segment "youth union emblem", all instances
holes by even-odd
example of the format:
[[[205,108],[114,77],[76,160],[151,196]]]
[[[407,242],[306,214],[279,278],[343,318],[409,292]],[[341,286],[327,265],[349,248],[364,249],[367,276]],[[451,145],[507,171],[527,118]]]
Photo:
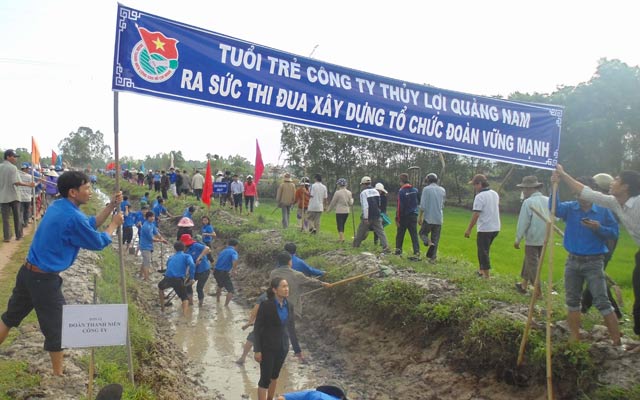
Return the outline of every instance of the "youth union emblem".
[[[137,74],[143,79],[149,82],[158,83],[168,80],[174,73],[178,66],[178,58],[177,39],[168,38],[159,32],[151,32],[144,28],[137,26],[141,39],[133,48],[131,56],[132,65]]]

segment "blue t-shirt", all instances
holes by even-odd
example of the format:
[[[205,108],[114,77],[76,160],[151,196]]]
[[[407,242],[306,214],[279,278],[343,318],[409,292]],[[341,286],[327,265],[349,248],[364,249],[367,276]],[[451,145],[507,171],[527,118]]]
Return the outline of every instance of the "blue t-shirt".
[[[28,253],[27,261],[46,272],[60,272],[69,268],[75,260],[80,248],[91,250],[101,250],[113,242],[107,233],[96,231],[96,217],[88,217],[73,203],[66,198],[62,198],[53,202],[48,208],[37,229]]]
[[[153,240],[154,236],[158,235],[158,229],[153,222],[146,220],[142,226],[140,233],[139,246],[140,250],[149,250],[153,251]]]
[[[211,224],[207,224],[202,227],[202,233],[214,233],[214,228]],[[209,244],[209,243],[213,242],[213,236],[208,236],[202,235],[202,239],[205,244]]]
[[[190,246],[185,249],[185,252],[191,256],[195,263],[195,261],[206,247],[206,245],[196,242]],[[208,258],[206,256],[202,256],[200,261],[196,267],[196,273],[204,272],[210,270],[211,268]]]
[[[173,172],[169,172],[168,174],[170,181],[170,183],[174,184],[176,183],[177,175],[175,171]]]
[[[192,214],[189,210],[189,207],[187,207],[184,212],[183,215],[183,217],[186,217],[190,219],[194,219],[192,218]]]
[[[238,254],[234,247],[229,246],[219,253],[215,266],[215,270],[224,271],[229,271],[232,269],[234,261],[238,260]]]
[[[167,269],[165,273],[165,277],[172,278],[183,278],[186,276],[187,268],[189,269],[189,274],[192,280],[195,278],[195,265],[192,256],[181,251],[171,256],[167,261]]]
[[[136,213],[134,212],[129,212],[128,214],[124,216],[123,228],[124,227],[132,227],[136,224],[137,220]]]
[[[312,276],[317,277],[324,275],[324,271],[314,268],[310,266],[303,260],[295,255],[292,255],[292,269],[303,273],[308,276]]]
[[[130,202],[127,200],[125,200],[120,203],[120,208],[122,212],[124,212],[126,211],[126,207],[128,207],[130,206]]]
[[[283,395],[286,400],[340,400],[337,397],[314,390],[304,390],[306,391],[301,391],[293,393],[288,393]]]

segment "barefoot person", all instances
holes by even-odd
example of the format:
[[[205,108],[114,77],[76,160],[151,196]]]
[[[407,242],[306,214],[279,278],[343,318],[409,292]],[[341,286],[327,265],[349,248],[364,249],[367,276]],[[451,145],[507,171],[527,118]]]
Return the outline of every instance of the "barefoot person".
[[[148,211],[145,215],[146,220],[140,229],[139,246],[142,256],[142,261],[139,276],[145,281],[149,281],[149,271],[152,261],[153,243],[156,242],[168,243],[161,235],[155,223],[155,215],[153,211]]]
[[[271,279],[267,294],[268,298],[260,304],[254,327],[254,358],[260,365],[260,378],[258,384],[258,400],[272,400],[274,396],[280,371],[289,350],[289,341],[293,347],[296,357],[302,360],[302,352],[297,339],[294,320],[293,305],[288,302],[289,288],[287,281],[279,277]]]
[[[88,176],[78,170],[62,173],[57,182],[61,198],[49,206],[35,234],[25,262],[18,272],[14,289],[8,303],[7,310],[2,316],[0,326],[0,344],[5,340],[11,328],[19,326],[22,320],[35,308],[41,330],[45,337],[44,348],[50,354],[54,375],[63,375],[63,353],[61,345],[62,311],[65,300],[61,289],[62,279],[58,274],[69,268],[74,262],[80,249],[101,250],[112,243],[111,235],[123,222],[122,212],[115,213],[107,227],[102,233],[97,230],[117,208],[117,204],[122,198],[120,193],[116,194],[108,205],[95,217],[88,217],[80,210],[80,206],[89,202],[91,195],[91,185]]]
[[[618,218],[620,222],[628,231],[637,245],[640,246],[640,173],[633,171],[622,171],[610,185],[609,195],[602,194],[580,183],[565,172],[559,163],[554,174],[567,184],[572,191],[579,194],[581,198],[610,209]],[[640,335],[640,250],[635,255],[635,266],[632,277],[632,282],[635,300],[633,308],[635,334]]]
[[[174,250],[177,252],[167,260],[167,268],[163,279],[158,284],[160,304],[162,312],[164,312],[165,306],[165,302],[164,289],[172,288],[180,299],[182,303],[182,309],[183,315],[186,315],[189,305],[189,300],[185,284],[186,279],[194,280],[195,276],[195,264],[191,255],[184,252],[185,246],[184,242],[179,241],[174,243]]]
[[[227,292],[225,306],[228,306],[233,296],[235,290],[231,279],[231,275],[235,275],[237,269],[238,259],[238,255],[237,248],[239,243],[237,239],[231,238],[228,242],[228,246],[219,253],[214,270],[214,275],[217,285],[216,297],[219,304],[221,295],[223,287]]]

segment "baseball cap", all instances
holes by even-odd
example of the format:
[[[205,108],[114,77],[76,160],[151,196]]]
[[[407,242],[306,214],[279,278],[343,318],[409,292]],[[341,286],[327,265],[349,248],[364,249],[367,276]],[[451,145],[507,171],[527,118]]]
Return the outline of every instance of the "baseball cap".
[[[31,166],[29,162],[23,162],[21,166],[21,169],[30,168]]]
[[[17,153],[12,149],[6,149],[4,153],[4,159],[7,159],[9,157],[18,157]]]
[[[365,176],[361,178],[361,183],[360,181],[361,186],[363,184],[370,184],[371,182],[371,178],[369,176]]]
[[[383,184],[379,182],[380,183],[376,183],[375,188],[375,189],[384,193],[388,193],[389,192],[385,189]]]
[[[192,238],[190,234],[183,234],[182,236],[181,234],[180,241],[186,246],[190,246],[194,243],[196,243],[196,241]]]

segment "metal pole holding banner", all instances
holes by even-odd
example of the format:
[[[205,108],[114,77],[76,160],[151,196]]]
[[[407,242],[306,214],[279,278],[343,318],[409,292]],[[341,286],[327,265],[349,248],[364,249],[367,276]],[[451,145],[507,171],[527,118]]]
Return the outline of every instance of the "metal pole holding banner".
[[[118,138],[119,132],[119,121],[118,92],[114,90],[114,145],[115,167],[116,171],[115,178],[115,190],[117,193],[120,189],[120,176],[119,153],[119,142]],[[124,251],[122,243],[122,230],[119,226],[117,231],[118,245],[118,249],[120,273],[121,296],[123,304],[128,304],[126,288],[126,275],[124,265]],[[129,379],[132,384],[135,384],[134,377],[132,354],[129,325],[127,323],[127,337],[126,344],[129,375]]]

